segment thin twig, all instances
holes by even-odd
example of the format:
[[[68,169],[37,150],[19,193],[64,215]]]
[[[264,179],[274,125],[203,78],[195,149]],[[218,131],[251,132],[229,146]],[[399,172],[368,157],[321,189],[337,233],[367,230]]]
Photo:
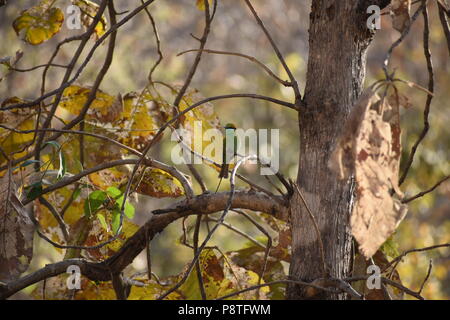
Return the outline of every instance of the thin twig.
[[[187,197],[192,197],[194,194],[190,183],[185,174],[181,172],[176,168],[168,165],[159,161],[146,157],[145,160],[146,165],[160,169],[175,176],[181,183],[184,189],[185,193]],[[115,140],[106,136],[94,133],[84,131],[74,130],[66,130],[60,129],[49,128],[45,129],[37,129],[39,131],[43,131],[72,134],[83,135],[94,137],[111,143],[119,147],[124,149],[137,156],[141,157],[143,154],[135,149],[134,149]],[[21,130],[13,128],[0,124],[0,127],[11,131],[17,133],[25,134],[34,132],[36,129],[26,130]]]
[[[414,291],[406,287],[401,284],[390,279],[384,277],[380,277],[380,279],[383,283],[391,286],[394,287],[403,292],[414,297],[419,300],[425,300],[421,295]],[[351,283],[356,281],[367,280],[370,275],[365,275],[367,276],[360,276],[343,279],[343,281]]]
[[[24,69],[17,68],[13,67],[11,67],[8,69],[18,72],[28,72],[33,71],[40,68],[49,66],[52,67],[66,68],[69,66],[59,64],[55,64],[51,63],[52,64],[45,64],[39,65],[32,67]]]
[[[240,294],[250,291],[273,285],[280,284],[290,284],[290,283],[303,286],[310,287],[332,293],[340,293],[341,291],[342,290],[338,290],[324,287],[316,285],[315,284],[301,281],[291,280],[278,280],[270,282],[269,282],[262,284],[255,285],[223,296],[216,299],[218,300],[222,300],[227,299]]]
[[[256,245],[257,246],[264,249],[267,247],[251,236],[247,234],[243,231],[236,227],[226,222],[220,222],[219,219],[213,218],[208,216],[206,219],[207,220],[218,223],[222,225],[228,229],[240,235]]]
[[[430,258],[428,270],[426,276],[423,281],[421,285],[419,291],[418,289],[418,294],[421,294],[425,285],[431,274],[431,272],[433,264],[432,265],[432,261]]]
[[[149,19],[152,26],[154,37],[155,35],[155,39],[157,50],[158,58],[156,62],[153,65],[150,70],[148,77],[149,82],[152,83],[152,76],[154,72],[163,59],[163,56],[161,48],[161,43],[158,31],[155,20],[154,19],[147,7],[145,7],[145,11]],[[141,3],[144,4],[144,0],[141,0]]]
[[[403,199],[402,202],[403,203],[408,203],[421,197],[433,191],[450,178],[450,175],[448,175],[440,180],[434,185],[430,188],[415,195],[411,197]]]
[[[447,43],[449,54],[450,56],[450,31],[449,24],[448,20],[447,15],[448,14],[442,4],[438,1],[438,6],[439,16],[441,23],[447,42]]]
[[[391,79],[391,75],[389,75],[388,70],[388,66],[393,52],[396,47],[399,46],[409,33],[410,30],[413,24],[418,17],[420,13],[424,8],[425,7],[423,3],[421,5],[413,15],[411,18],[410,22],[403,31],[401,35],[391,46],[388,50],[384,59],[382,67],[385,74],[386,79]]]
[[[193,237],[193,248],[194,256],[198,254],[200,254],[199,249],[199,240],[200,228],[202,219],[202,215],[198,214],[196,218],[196,222]],[[200,291],[201,296],[203,300],[206,300],[207,298],[206,292],[204,284],[202,272],[200,264],[200,261],[197,261],[195,265],[196,269],[197,275]]]
[[[429,116],[431,103],[433,98],[434,88],[434,75],[432,59],[430,50],[429,45],[429,25],[428,10],[426,4],[426,0],[422,0],[422,4],[421,6],[424,19],[423,47],[427,64],[427,68],[429,77],[428,86],[428,90],[431,94],[428,93],[424,110],[424,127],[419,137],[415,143],[412,148],[404,170],[402,175],[399,180],[399,186],[404,182],[407,176],[410,169],[416,153],[418,147],[422,141],[425,137],[428,131],[430,126],[429,121]]]
[[[205,25],[202,37],[199,39],[200,45],[198,50],[199,50],[196,56],[184,83],[182,87],[175,98],[174,103],[175,108],[179,108],[178,107],[182,99],[194,76],[196,72],[201,59],[204,48],[209,35],[212,21],[212,17],[210,15],[210,9],[208,1],[204,1],[205,5]]]
[[[295,104],[280,100],[271,97],[255,94],[232,94],[222,95],[206,98],[202,100],[197,102],[184,110],[175,116],[170,120],[163,125],[158,131],[155,136],[148,144],[142,153],[146,154],[157,140],[162,135],[166,128],[170,126],[182,116],[196,108],[206,103],[213,101],[225,99],[242,98],[249,98],[271,102],[297,111],[298,110]],[[31,153],[11,161],[13,166],[32,157],[34,155]],[[55,140],[60,137],[62,133],[57,132],[52,136],[48,138],[45,142],[51,141]],[[64,127],[64,131],[70,129],[76,124],[70,125],[70,123]],[[6,165],[0,167],[0,172],[7,169]],[[4,107],[8,109],[10,106]]]
[[[254,57],[252,56],[240,53],[225,51],[213,50],[207,49],[203,49],[203,52],[207,53],[225,55],[236,56],[241,57],[247,59],[256,64],[265,70],[268,75],[272,77],[283,85],[286,86],[292,86],[291,82],[284,80],[280,78],[275,74],[264,64]],[[198,49],[189,49],[191,50],[186,50],[181,52],[177,54],[178,56],[191,52],[196,52],[200,50]]]
[[[199,259],[200,254],[217,229],[220,225],[220,223],[224,221],[226,216],[232,205],[233,199],[235,192],[235,179],[236,173],[238,169],[242,163],[248,160],[255,160],[258,158],[253,155],[246,157],[239,160],[233,170],[230,177],[230,184],[231,188],[226,206],[218,222],[211,230],[207,235],[199,248],[197,253],[194,257],[184,274],[177,284],[170,289],[159,297],[158,300],[162,300],[163,299],[176,290],[186,281],[192,271],[193,267]]]
[[[299,87],[297,82],[281,53],[267,29],[249,0],[245,0],[245,2],[252,13],[258,24],[263,31],[271,45],[277,57],[282,65],[288,76],[290,80],[295,95],[296,105],[301,104],[301,95]]]
[[[40,203],[46,207],[50,212],[58,223],[58,225],[59,225],[65,240],[67,243],[69,240],[69,235],[67,226],[64,221],[62,217],[49,201],[48,201],[43,197],[39,197],[38,199]]]
[[[121,20],[117,24],[113,25],[94,43],[86,57],[74,76],[68,81],[63,84],[59,87],[45,94],[34,100],[29,102],[10,105],[0,108],[2,111],[6,110],[28,108],[35,107],[41,102],[48,98],[58,94],[61,94],[63,90],[73,84],[78,78],[86,66],[88,64],[97,48],[102,44],[104,40],[110,36],[112,32],[114,32],[119,28],[126,23],[135,16],[146,7],[156,0],[149,0],[145,2],[145,4],[139,6],[127,15]],[[95,27],[95,23],[91,25]],[[74,123],[70,128],[74,126]]]
[[[271,248],[273,247],[273,240],[272,238],[265,228],[253,219],[252,217],[241,210],[234,209],[233,211],[237,213],[242,215],[254,225],[260,231],[267,237],[267,245],[265,248],[264,261],[259,278],[258,284],[260,284],[264,276],[266,271]]]
[[[423,252],[440,248],[446,248],[450,247],[450,243],[447,243],[443,244],[435,245],[427,247],[411,249],[404,252],[395,258],[384,267],[382,272],[384,272],[389,268],[395,263],[395,264],[399,262],[407,255],[411,253]]]

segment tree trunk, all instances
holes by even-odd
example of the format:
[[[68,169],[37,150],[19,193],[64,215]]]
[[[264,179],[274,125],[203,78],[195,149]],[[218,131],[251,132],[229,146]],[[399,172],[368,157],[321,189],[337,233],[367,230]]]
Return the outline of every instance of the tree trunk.
[[[309,57],[304,101],[306,105],[299,115],[300,139],[300,153],[297,183],[318,225],[323,243],[327,276],[342,278],[348,276],[351,271],[352,257],[352,239],[349,226],[349,219],[353,202],[353,179],[340,181],[335,173],[328,170],[328,161],[352,107],[362,91],[365,72],[366,50],[372,38],[371,31],[366,28],[367,15],[365,1],[347,0],[313,0],[310,17],[309,42]],[[308,282],[324,276],[318,236],[312,220],[299,195],[295,193],[291,202],[292,250],[292,258],[290,269],[290,278]],[[288,298],[293,299],[346,299],[345,295],[334,296],[323,292],[314,292],[303,287],[291,285],[288,288]]]

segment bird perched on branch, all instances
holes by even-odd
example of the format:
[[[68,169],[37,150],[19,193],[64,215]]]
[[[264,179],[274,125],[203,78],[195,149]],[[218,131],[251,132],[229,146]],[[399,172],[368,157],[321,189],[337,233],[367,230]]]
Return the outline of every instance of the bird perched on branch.
[[[223,178],[228,179],[229,164],[236,154],[237,152],[237,143],[238,143],[236,134],[235,133],[236,127],[233,123],[229,123],[224,127],[225,131],[225,135],[223,139],[222,162],[221,169],[219,175],[220,180],[216,192],[219,188]]]

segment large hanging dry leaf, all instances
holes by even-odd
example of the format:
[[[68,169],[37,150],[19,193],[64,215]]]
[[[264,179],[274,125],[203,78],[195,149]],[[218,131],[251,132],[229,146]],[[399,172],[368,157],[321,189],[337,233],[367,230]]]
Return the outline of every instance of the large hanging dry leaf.
[[[348,119],[344,128],[344,131],[329,161],[329,167],[336,172],[338,172],[341,179],[344,179],[354,172],[354,140],[361,123],[362,123],[365,111],[374,101],[374,91],[367,89],[369,90],[364,91],[355,105]]]
[[[395,196],[402,196],[397,184],[398,178],[399,163],[401,151],[400,144],[400,130],[398,114],[386,101],[382,102],[376,93],[369,89],[363,94],[355,106],[346,126],[346,130],[336,148],[330,160],[330,168],[338,172],[342,178],[346,178],[350,174],[354,173],[357,186],[357,198],[350,221],[353,235],[359,244],[360,250],[365,257],[371,257],[393,232],[406,214],[407,208]]]
[[[401,33],[409,26],[411,17],[410,14],[411,4],[411,0],[391,0],[391,10],[392,24],[394,28]]]
[[[9,181],[9,175],[5,175],[0,180],[0,265],[0,281],[9,281],[15,279],[27,270],[33,254],[33,236],[35,227],[18,197],[15,192],[15,186],[14,181]]]

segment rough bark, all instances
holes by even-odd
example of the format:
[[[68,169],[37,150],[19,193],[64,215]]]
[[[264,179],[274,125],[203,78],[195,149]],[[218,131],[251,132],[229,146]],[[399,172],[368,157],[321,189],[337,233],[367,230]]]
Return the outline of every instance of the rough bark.
[[[306,105],[299,114],[300,140],[299,168],[297,182],[318,225],[323,243],[326,263],[326,275],[339,278],[347,277],[351,271],[352,253],[352,239],[349,228],[349,218],[352,208],[353,180],[340,181],[335,173],[331,172],[328,167],[328,161],[336,142],[342,131],[345,121],[362,90],[365,73],[366,50],[373,36],[366,26],[367,15],[365,1],[338,0],[313,0],[310,17],[309,42],[309,57],[304,101]],[[324,276],[318,237],[311,218],[297,193],[291,200],[292,248],[292,260],[290,268],[290,275],[294,280],[311,281]],[[289,286],[287,296],[291,299],[313,298],[328,299],[336,298],[344,299],[344,294],[337,297],[322,293],[312,296],[300,287]]]

